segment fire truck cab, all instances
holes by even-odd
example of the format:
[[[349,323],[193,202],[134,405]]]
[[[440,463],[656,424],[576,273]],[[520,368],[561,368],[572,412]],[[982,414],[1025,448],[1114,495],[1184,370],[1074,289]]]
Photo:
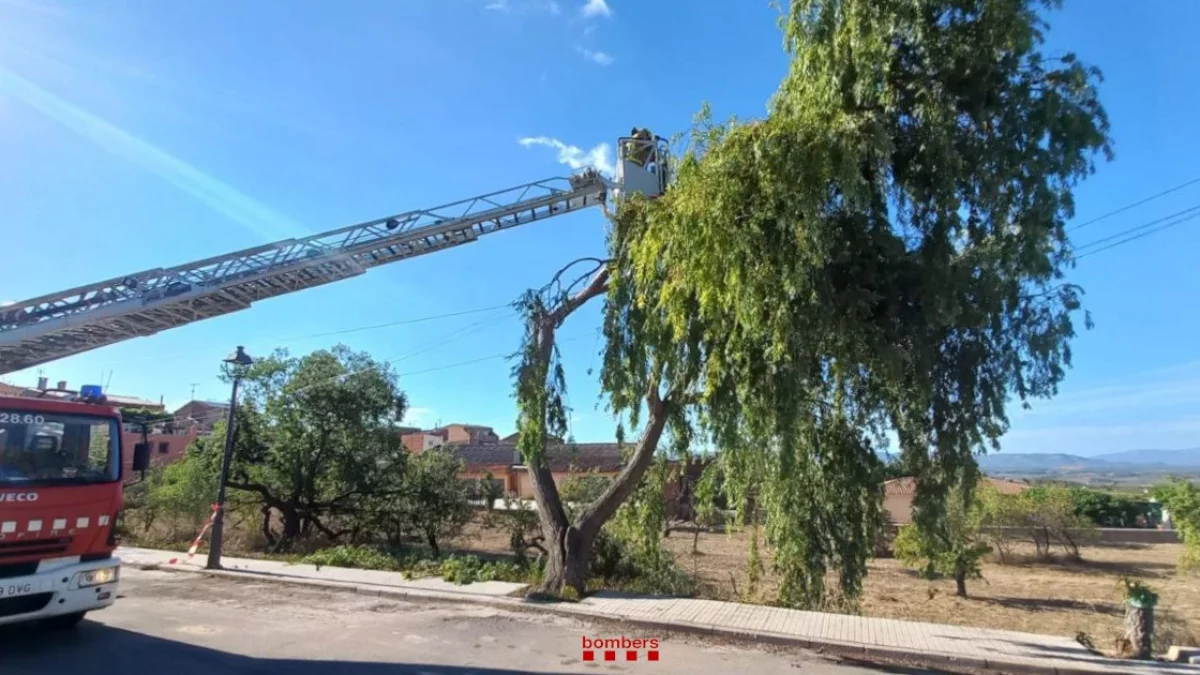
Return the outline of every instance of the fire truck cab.
[[[123,507],[123,468],[122,419],[117,409],[107,406],[98,387],[86,387],[75,400],[66,401],[19,397],[0,397],[0,625],[37,620],[58,627],[75,626],[87,612],[111,606],[117,596],[120,561],[114,554],[117,544],[117,521]],[[140,446],[130,462],[132,470],[145,470],[149,456]]]

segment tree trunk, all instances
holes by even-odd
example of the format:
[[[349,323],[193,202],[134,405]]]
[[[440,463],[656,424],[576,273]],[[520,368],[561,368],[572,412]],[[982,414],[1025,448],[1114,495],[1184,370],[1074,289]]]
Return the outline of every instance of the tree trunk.
[[[1150,659],[1152,654],[1152,640],[1154,625],[1153,607],[1142,607],[1127,603],[1124,620],[1122,637],[1119,642],[1119,650],[1122,657],[1137,659]]]
[[[436,532],[428,529],[425,534],[427,542],[431,550],[434,557],[436,558],[440,556],[440,551],[437,540]]]
[[[548,548],[548,555],[539,590],[543,592],[558,595],[566,588],[571,588],[581,597],[585,590],[589,566],[590,552],[592,541],[585,538],[580,530],[573,525],[567,525],[562,531],[553,533],[554,545]]]
[[[264,505],[261,510],[262,516],[262,533],[268,546],[273,549],[276,545],[277,541],[271,529],[271,507]]]
[[[965,569],[957,568],[954,575],[956,586],[956,595],[959,597],[967,598],[966,576]]]
[[[289,544],[300,537],[302,524],[300,515],[294,506],[288,505],[281,509],[283,525],[283,529],[281,537],[281,544]]]
[[[647,384],[646,400],[648,407],[645,430],[635,451],[622,471],[609,485],[604,493],[578,515],[574,523],[570,521],[544,456],[535,459],[525,458],[529,468],[538,515],[548,554],[541,582],[535,591],[559,596],[569,586],[579,598],[584,594],[592,545],[601,528],[635,489],[651,464],[666,422],[668,402],[672,396],[660,397],[661,373],[657,373]],[[535,367],[543,379],[548,372],[554,348],[555,332],[570,314],[591,299],[601,295],[607,290],[608,270],[603,266],[586,288],[563,302],[539,320],[536,337],[536,355],[527,367]],[[532,415],[540,426],[544,439],[546,427],[545,404]]]
[[[644,433],[628,463],[599,498],[583,510],[574,524],[568,522],[550,472],[544,465],[533,470],[535,495],[544,533],[554,545],[549,547],[549,556],[539,591],[558,595],[564,587],[571,586],[582,598],[587,578],[591,547],[601,528],[635,489],[651,464],[666,422],[667,403],[658,396],[657,386],[652,386],[647,396],[649,412]]]

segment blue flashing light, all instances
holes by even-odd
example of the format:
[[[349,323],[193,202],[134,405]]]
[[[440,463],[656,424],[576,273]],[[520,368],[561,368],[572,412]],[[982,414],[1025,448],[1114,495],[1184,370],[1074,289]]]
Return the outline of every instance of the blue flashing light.
[[[95,400],[103,398],[102,387],[99,385],[83,385],[80,389],[80,398],[87,400]]]

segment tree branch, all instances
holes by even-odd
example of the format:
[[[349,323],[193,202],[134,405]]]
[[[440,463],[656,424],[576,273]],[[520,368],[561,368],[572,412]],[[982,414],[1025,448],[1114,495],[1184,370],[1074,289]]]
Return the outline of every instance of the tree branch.
[[[607,292],[608,287],[609,271],[607,266],[602,266],[594,275],[591,282],[582,290],[565,300],[548,315],[547,321],[553,322],[553,328],[559,327],[568,316],[581,306],[592,299]]]
[[[664,399],[660,397],[658,391],[658,381],[656,377],[654,382],[648,388],[646,398],[649,414],[645,430],[632,457],[621,472],[610,484],[603,494],[580,514],[578,527],[586,538],[594,536],[601,526],[610,519],[634,490],[651,464],[666,423],[669,406],[673,404],[670,394]]]
[[[258,493],[262,498],[264,503],[272,507],[278,508],[284,504],[284,501],[272,494],[270,490],[266,486],[259,483],[248,482],[244,483],[231,480],[226,483],[228,488],[245,491]]]

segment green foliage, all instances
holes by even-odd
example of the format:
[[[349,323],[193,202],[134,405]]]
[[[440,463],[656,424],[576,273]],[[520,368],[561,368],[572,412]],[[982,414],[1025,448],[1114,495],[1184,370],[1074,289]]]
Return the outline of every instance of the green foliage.
[[[310,565],[388,571],[398,571],[404,568],[404,559],[400,557],[372,547],[347,545],[338,545],[323,549],[301,557],[297,562]]]
[[[565,502],[576,505],[587,505],[596,500],[609,486],[613,482],[611,477],[595,472],[569,474],[567,480],[563,482],[559,489],[560,496]]]
[[[711,461],[703,470],[694,488],[696,515],[699,524],[715,524],[725,501],[722,489],[722,466],[719,461]]]
[[[530,549],[539,549],[539,555],[543,549],[541,542],[545,539],[538,534],[540,529],[537,511],[527,507],[521,500],[513,498],[504,498],[505,508],[487,512],[483,521],[485,527],[506,529],[509,535],[510,547],[519,564],[527,562]]]
[[[442,559],[425,557],[420,555],[406,555],[393,551],[361,546],[341,545],[321,550],[298,559],[298,563],[323,566],[403,572],[408,578],[431,576],[437,576],[447,581],[462,585],[478,582],[497,581],[525,582],[530,580],[532,572],[528,567],[501,561],[484,561],[476,556],[449,556]]]
[[[489,511],[493,510],[496,501],[504,497],[504,488],[503,484],[498,482],[489,470],[479,481],[479,492],[485,502],[486,508]]]
[[[857,595],[881,520],[876,480],[881,471],[875,450],[886,428],[897,430],[901,454],[919,479],[914,515],[930,531],[944,530],[946,492],[975,472],[973,453],[995,447],[1006,429],[1008,397],[1025,400],[1053,395],[1068,365],[1080,290],[1061,281],[1072,255],[1063,224],[1073,213],[1072,186],[1092,171],[1093,156],[1109,153],[1108,124],[1093,87],[1098,75],[1069,54],[1049,60],[1038,52],[1044,28],[1032,1],[793,0],[783,22],[792,64],[763,121],[719,124],[700,114],[666,195],[653,201],[634,197],[619,206],[612,233],[603,386],[614,409],[636,419],[647,384],[659,376],[666,390],[694,392],[703,413],[696,418],[724,455],[731,496],[758,491],[786,605],[811,606],[824,602],[826,569],[837,569],[841,595]]]
[[[220,471],[219,459],[192,451],[179,460],[154,471],[148,478],[148,491],[146,506],[155,511],[171,516],[182,516],[190,519],[193,526],[204,521],[210,515]]]
[[[1128,578],[1122,578],[1120,583],[1124,594],[1126,603],[1135,607],[1146,608],[1154,607],[1158,601],[1158,594],[1152,590],[1149,586],[1140,581]]]
[[[1076,506],[1075,509],[1077,514],[1099,527],[1131,528],[1138,527],[1139,518],[1147,514],[1147,504],[1143,501],[1134,499],[1105,490],[1100,490],[1082,486],[1072,488]]]
[[[1040,557],[1049,558],[1051,545],[1057,543],[1070,558],[1079,558],[1079,545],[1094,535],[1095,527],[1090,520],[1078,513],[1075,493],[1069,488],[1057,486],[1036,486],[1017,495],[1018,502],[1024,507],[1024,525],[1034,542]]]
[[[407,455],[396,429],[407,405],[390,365],[373,360],[369,355],[340,346],[297,358],[280,349],[243,370],[243,399],[237,410],[237,431],[230,489],[275,511],[282,521],[281,546],[317,529],[333,540],[365,526],[400,489]],[[223,426],[215,434],[197,442],[198,451],[219,455],[224,442]],[[334,518],[349,524],[349,530],[334,531],[329,522]]]
[[[672,554],[662,543],[662,535],[667,525],[667,503],[663,496],[671,468],[665,460],[660,458],[649,470],[631,497],[620,507],[612,520],[601,532],[593,546],[591,568],[593,574],[627,590],[638,592],[686,596],[695,593],[694,581],[676,563]]]
[[[1181,569],[1188,570],[1200,568],[1200,488],[1195,484],[1184,479],[1176,478],[1168,482],[1156,486],[1153,492],[1155,498],[1164,504],[1176,529],[1179,533],[1185,547],[1185,551],[1179,562]]]
[[[1001,562],[1009,562],[1012,543],[1019,539],[1027,539],[1035,545],[1036,557],[1044,561],[1051,557],[1053,547],[1058,545],[1069,558],[1080,557],[1080,545],[1095,537],[1096,527],[1092,519],[1080,512],[1079,493],[1074,489],[1062,486],[1038,485],[1017,494],[1002,494],[990,488],[980,489],[982,524],[989,528],[989,538],[999,554]]]
[[[955,487],[948,495],[942,529],[929,532],[916,523],[901,527],[893,543],[896,558],[904,565],[919,570],[923,577],[930,579],[952,577],[959,583],[959,595],[965,595],[965,580],[982,578],[981,559],[992,551],[981,529],[982,513],[979,501],[960,487]]]
[[[395,511],[395,517],[421,534],[436,556],[439,551],[439,542],[457,535],[472,516],[465,484],[459,479],[464,465],[451,452],[440,449],[432,449],[415,456],[409,461],[398,500],[388,502]]]

